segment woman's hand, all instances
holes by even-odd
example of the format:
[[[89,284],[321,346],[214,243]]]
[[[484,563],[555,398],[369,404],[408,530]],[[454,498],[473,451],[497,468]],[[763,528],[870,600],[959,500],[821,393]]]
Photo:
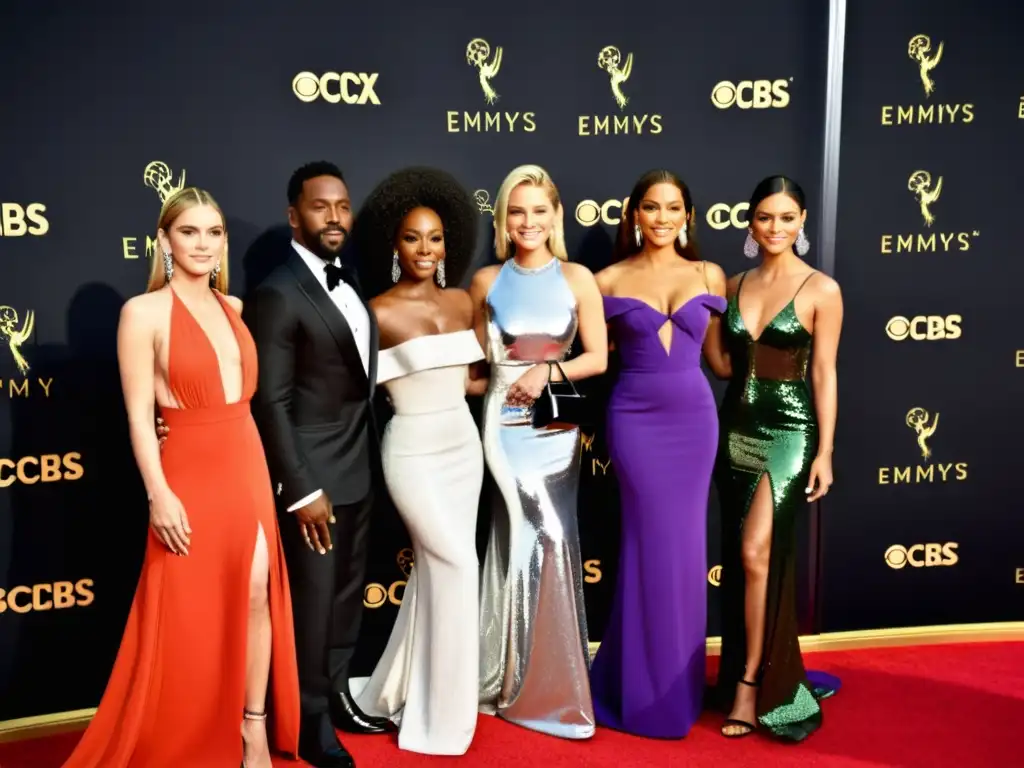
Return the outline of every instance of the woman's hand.
[[[548,381],[549,374],[547,365],[535,365],[528,370],[515,382],[510,386],[505,401],[510,405],[530,406],[542,394]]]
[[[173,553],[183,556],[187,556],[190,543],[191,530],[186,513],[182,504],[173,492],[168,489],[154,496],[150,503],[150,524],[154,531],[160,539]]]
[[[824,454],[817,456],[811,465],[808,486],[805,490],[808,495],[808,502],[814,502],[827,494],[833,482],[831,455]]]

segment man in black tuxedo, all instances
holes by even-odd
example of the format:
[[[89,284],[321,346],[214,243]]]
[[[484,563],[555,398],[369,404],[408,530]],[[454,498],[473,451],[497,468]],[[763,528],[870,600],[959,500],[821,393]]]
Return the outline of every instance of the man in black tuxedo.
[[[243,317],[257,345],[260,379],[251,407],[265,447],[278,509],[292,595],[302,710],[299,756],[316,767],[353,767],[353,760],[337,739],[334,728],[354,733],[382,733],[393,728],[388,720],[369,717],[358,709],[348,688],[349,669],[361,623],[374,464],[380,460],[372,407],[379,333],[373,316],[361,294],[353,271],[341,264],[338,256],[353,225],[349,192],[339,168],[327,162],[313,162],[295,171],[288,185],[288,215],[293,237],[285,262],[268,275],[245,300]]]

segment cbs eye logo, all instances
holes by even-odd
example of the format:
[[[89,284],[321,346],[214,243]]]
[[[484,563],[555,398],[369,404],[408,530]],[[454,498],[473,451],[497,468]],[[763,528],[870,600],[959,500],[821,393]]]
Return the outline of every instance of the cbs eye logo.
[[[711,93],[711,100],[714,106],[720,109],[727,109],[735,105],[741,109],[785,108],[790,102],[788,87],[793,79],[742,81],[736,83],[721,81],[714,86]]]
[[[909,565],[914,568],[942,566],[952,566],[958,563],[959,559],[957,551],[958,543],[954,542],[936,543],[917,544],[907,547],[900,545],[894,545],[888,548],[884,555],[885,562],[890,568],[898,570]]]
[[[892,317],[886,324],[885,331],[888,337],[895,341],[903,341],[909,339],[917,341],[954,340],[962,337],[962,316],[954,314],[946,316],[916,316],[909,318],[902,316]]]

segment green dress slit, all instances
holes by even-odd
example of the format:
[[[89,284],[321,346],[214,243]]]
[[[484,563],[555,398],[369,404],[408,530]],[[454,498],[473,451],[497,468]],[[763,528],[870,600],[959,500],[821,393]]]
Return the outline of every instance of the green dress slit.
[[[761,669],[751,672],[746,679],[759,681],[757,693],[757,723],[780,738],[801,741],[821,725],[821,710],[818,701],[836,691],[829,682],[809,682],[799,647],[796,601],[796,520],[806,507],[806,486],[818,443],[818,429],[813,402],[806,378],[813,336],[800,322],[794,310],[795,296],[769,323],[756,341],[745,326],[738,308],[745,272],[723,318],[724,339],[731,358],[733,372],[720,409],[720,443],[715,476],[721,502],[722,544],[722,646],[716,700],[727,713],[732,707],[737,683],[745,673],[746,655],[745,602],[745,576],[741,555],[743,527],[759,483],[767,475],[774,506]]]

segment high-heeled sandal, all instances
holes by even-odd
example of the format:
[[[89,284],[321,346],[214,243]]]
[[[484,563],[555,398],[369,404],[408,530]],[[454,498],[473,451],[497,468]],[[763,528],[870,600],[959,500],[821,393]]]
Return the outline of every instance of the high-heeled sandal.
[[[756,725],[749,722],[733,718],[729,718],[724,721],[721,732],[724,738],[741,738],[752,734],[756,729]],[[737,733],[725,733],[725,728],[731,725],[738,726],[748,729]],[[744,685],[755,688],[759,688],[759,684],[741,678],[738,682]]]
[[[267,717],[266,712],[255,712],[245,709],[243,711],[243,718],[247,720],[258,721],[265,721]],[[245,760],[243,755],[241,766],[241,768],[247,768]],[[243,754],[245,745],[244,738],[243,739]]]

